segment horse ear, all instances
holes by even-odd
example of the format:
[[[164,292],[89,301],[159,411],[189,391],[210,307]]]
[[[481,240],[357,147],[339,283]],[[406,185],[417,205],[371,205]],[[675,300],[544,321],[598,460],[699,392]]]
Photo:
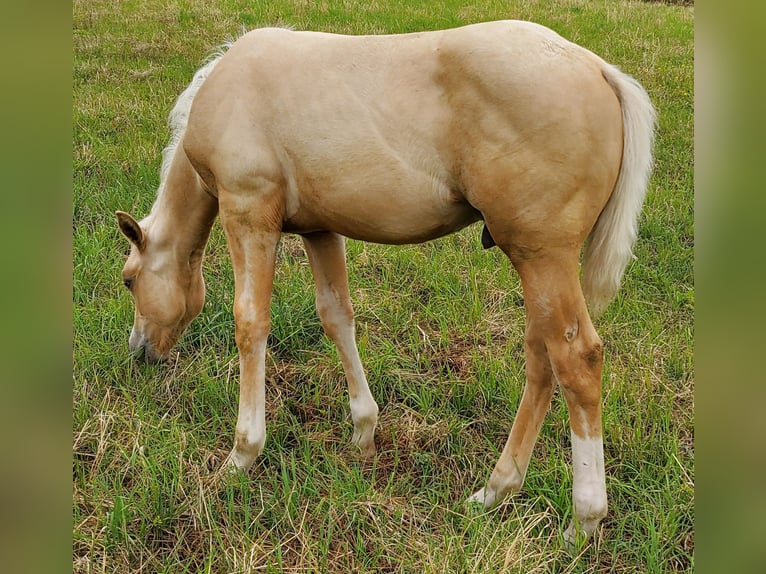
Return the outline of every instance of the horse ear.
[[[143,230],[133,217],[127,213],[120,211],[116,211],[115,214],[121,231],[129,241],[133,244],[141,251],[144,249],[146,239]]]

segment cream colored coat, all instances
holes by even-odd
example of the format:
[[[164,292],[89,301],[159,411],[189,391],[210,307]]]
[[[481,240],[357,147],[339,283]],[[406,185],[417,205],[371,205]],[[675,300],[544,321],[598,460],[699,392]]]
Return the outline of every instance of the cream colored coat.
[[[651,165],[654,111],[641,85],[592,53],[533,23],[503,20],[444,31],[386,36],[347,36],[276,29],[253,30],[200,70],[171,113],[173,139],[164,156],[160,191],[151,213],[141,223],[118,211],[119,226],[134,246],[122,274],[137,304],[130,346],[150,359],[164,358],[205,301],[200,266],[212,222],[219,212],[228,239],[235,275],[236,338],[241,360],[241,390],[235,444],[228,462],[236,468],[249,468],[265,444],[265,355],[276,247],[282,232],[301,234],[314,271],[318,311],[325,329],[339,349],[348,381],[355,442],[370,457],[375,454],[374,433],[378,412],[356,349],[342,237],[393,244],[427,241],[483,219],[485,247],[495,244],[507,254],[521,276],[527,314],[526,345],[527,384],[510,436],[487,485],[470,499],[490,507],[521,487],[537,434],[556,385],[560,386],[569,407],[573,447],[575,519],[566,534],[569,540],[592,533],[607,510],[601,430],[600,391],[602,348],[585,303],[598,313],[616,292],[630,256]],[[582,289],[578,276],[580,253],[585,242]]]

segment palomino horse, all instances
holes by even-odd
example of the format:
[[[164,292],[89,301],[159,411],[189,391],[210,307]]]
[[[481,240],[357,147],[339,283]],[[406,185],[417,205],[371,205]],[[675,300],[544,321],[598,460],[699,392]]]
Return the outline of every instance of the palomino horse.
[[[375,453],[374,433],[378,411],[357,352],[344,251],[344,237],[389,244],[422,243],[484,220],[483,246],[498,245],[521,276],[526,311],[526,386],[510,435],[485,488],[468,499],[489,508],[521,487],[537,435],[558,383],[569,409],[574,471],[574,520],[565,534],[568,540],[594,532],[607,509],[601,424],[602,345],[587,310],[599,312],[616,292],[630,256],[650,172],[655,113],[644,89],[634,80],[589,51],[567,41],[548,29],[528,22],[501,21],[444,31],[384,36],[350,36],[262,28],[246,34],[198,71],[170,114],[173,137],[163,156],[159,192],[150,214],[139,223],[126,213],[116,212],[120,228],[133,245],[122,276],[135,301],[135,318],[129,345],[149,360],[164,359],[192,319],[202,310],[205,290],[200,269],[211,227],[218,212],[227,238],[235,276],[236,343],[240,354],[240,398],[234,445],[226,464],[246,470],[263,449],[266,436],[264,402],[266,341],[270,325],[270,301],[278,242],[283,231],[302,236],[315,279],[317,311],[326,332],[339,349],[349,389],[354,442],[367,456]],[[581,249],[585,243],[582,288],[578,276]]]

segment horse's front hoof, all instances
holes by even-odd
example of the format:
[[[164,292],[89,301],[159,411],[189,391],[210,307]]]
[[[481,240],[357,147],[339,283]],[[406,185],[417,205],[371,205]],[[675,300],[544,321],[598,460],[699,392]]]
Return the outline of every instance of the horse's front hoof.
[[[495,491],[488,487],[484,487],[473,494],[466,500],[466,504],[478,508],[485,510],[488,510],[492,508],[499,502]]]
[[[258,455],[244,454],[235,446],[222,464],[221,471],[230,474],[236,474],[240,472],[246,473],[250,468]]]
[[[374,437],[375,424],[365,425],[357,424],[350,443],[359,449],[359,455],[365,459],[370,459],[375,457],[377,453]]]
[[[366,446],[359,445],[359,452],[360,456],[364,459],[373,459],[377,454],[377,449],[373,440]]]
[[[485,488],[482,488],[469,497],[466,501],[466,504],[474,507],[478,507],[479,505],[483,507],[485,503]]]

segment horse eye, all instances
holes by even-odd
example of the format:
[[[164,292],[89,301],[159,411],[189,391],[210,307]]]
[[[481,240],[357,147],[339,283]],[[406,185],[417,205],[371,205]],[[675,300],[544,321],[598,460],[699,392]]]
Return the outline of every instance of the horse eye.
[[[133,279],[131,278],[124,278],[123,281],[124,286],[129,290],[131,290],[133,285]]]

